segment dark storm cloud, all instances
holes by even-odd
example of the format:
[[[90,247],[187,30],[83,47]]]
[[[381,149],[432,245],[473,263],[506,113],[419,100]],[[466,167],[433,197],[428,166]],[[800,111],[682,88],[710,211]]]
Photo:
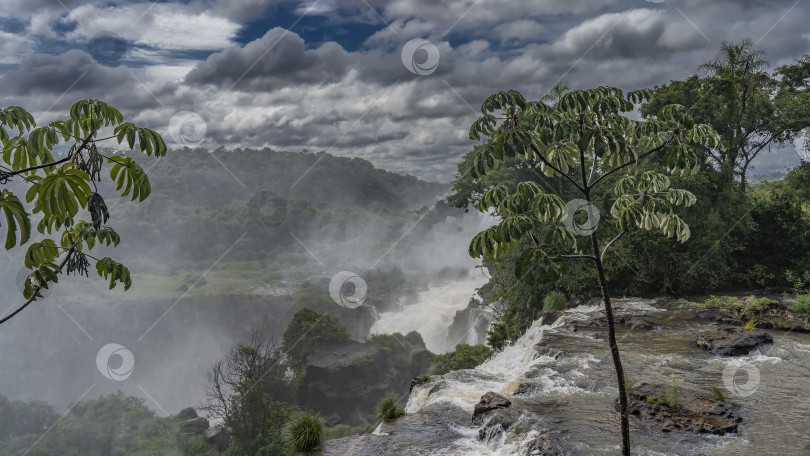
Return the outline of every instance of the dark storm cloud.
[[[136,44],[125,63],[139,62],[139,68],[102,68],[77,50],[57,56],[29,56],[32,43],[47,43],[31,30],[49,30],[67,14],[61,6],[14,32],[19,45],[0,54],[0,61],[12,69],[0,77],[0,91],[7,101],[44,109],[86,69],[91,69],[54,111],[80,97],[96,97],[112,103],[136,121],[165,133],[171,117],[179,110],[196,111],[207,123],[208,131],[205,147],[270,147],[289,150],[328,150],[333,154],[363,157],[382,167],[431,179],[449,180],[455,172],[455,164],[472,145],[466,134],[484,99],[495,91],[516,89],[537,100],[558,80],[577,88],[609,84],[628,89],[648,87],[696,74],[699,65],[715,57],[723,41],[755,40],[776,67],[810,52],[809,6],[792,0],[667,0],[659,4],[641,0],[490,0],[475,2],[467,0],[355,0],[314,2],[285,0],[194,0],[185,3],[157,4],[125,38]],[[86,41],[96,27],[108,25],[117,18],[122,26],[139,18],[149,2],[83,5],[66,2],[79,26],[69,34],[77,48],[86,49]],[[321,18],[325,41],[309,42],[302,30],[273,29],[247,44],[231,47],[239,28],[263,15],[267,19],[281,2],[284,10]],[[413,75],[402,63],[400,51],[411,38],[426,38],[438,48],[441,57],[435,72],[426,76]],[[341,45],[340,34],[330,32],[356,23],[380,26],[357,46]],[[173,49],[204,49],[206,58],[195,55],[165,57]],[[17,12],[27,7],[22,0],[11,2]]]
[[[75,49],[59,55],[32,55],[23,59],[18,69],[7,72],[0,76],[0,84],[6,87],[6,92],[16,95],[43,94],[58,94],[75,92],[94,91],[98,93],[108,93],[112,91],[120,91],[132,86],[134,82],[128,69],[124,67],[109,67],[98,64],[89,54]]]
[[[281,28],[272,28],[261,38],[250,43],[243,47],[232,47],[210,56],[187,75],[186,82],[190,84],[212,84],[227,88],[233,86],[241,90],[258,91],[270,91],[301,84],[326,83],[339,81],[349,68],[350,63],[347,52],[339,45],[333,42],[326,43],[315,49],[307,49],[306,44],[299,35]]]

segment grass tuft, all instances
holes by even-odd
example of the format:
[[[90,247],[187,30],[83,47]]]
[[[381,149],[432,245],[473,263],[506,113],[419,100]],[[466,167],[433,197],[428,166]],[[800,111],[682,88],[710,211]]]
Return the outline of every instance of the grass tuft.
[[[378,402],[376,406],[376,416],[378,420],[392,420],[404,415],[405,412],[403,407],[399,406],[395,397],[388,395]]]
[[[320,446],[324,436],[324,419],[319,415],[302,412],[297,414],[286,423],[284,430],[284,438],[289,448],[295,452],[313,451]]]
[[[725,402],[726,398],[724,392],[720,388],[716,386],[712,386],[709,390],[709,395],[716,400],[720,401],[721,402]]]

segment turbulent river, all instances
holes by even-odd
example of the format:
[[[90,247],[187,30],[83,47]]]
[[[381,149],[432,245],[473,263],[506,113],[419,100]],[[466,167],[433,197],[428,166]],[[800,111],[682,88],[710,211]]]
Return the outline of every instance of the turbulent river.
[[[534,324],[522,338],[475,369],[452,372],[414,388],[407,403],[403,424],[383,423],[373,435],[326,443],[325,454],[346,454],[348,443],[355,455],[525,455],[530,441],[541,433],[556,435],[570,454],[595,454],[614,455],[619,453],[618,413],[613,409],[617,391],[604,328],[571,330],[564,323],[603,315],[603,309],[594,306],[571,309],[552,325]],[[617,312],[641,315],[659,327],[648,331],[617,330],[623,360],[628,377],[637,382],[669,384],[674,378],[680,387],[704,391],[717,386],[726,393],[727,400],[741,407],[744,420],[740,435],[718,436],[688,432],[668,434],[644,427],[635,417],[631,417],[633,453],[647,455],[732,455],[755,454],[810,455],[810,335],[773,330],[774,343],[743,357],[723,358],[701,350],[694,344],[697,331],[716,327],[713,323],[679,314],[673,319],[670,312],[653,307],[650,300],[626,299],[616,301]],[[523,382],[533,384],[534,390],[520,399],[522,415],[516,426],[518,433],[511,430],[485,442],[478,439],[478,427],[469,422],[474,406],[485,392],[492,391],[508,396]]]

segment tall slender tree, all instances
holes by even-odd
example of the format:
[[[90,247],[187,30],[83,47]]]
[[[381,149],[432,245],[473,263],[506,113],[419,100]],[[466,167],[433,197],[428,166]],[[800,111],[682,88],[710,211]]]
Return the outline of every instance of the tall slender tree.
[[[473,151],[469,173],[473,179],[480,180],[505,162],[518,159],[550,177],[560,177],[581,196],[580,200],[566,201],[533,180],[491,186],[483,192],[477,206],[481,212],[492,211],[500,217],[500,222],[475,236],[469,246],[470,256],[494,259],[512,249],[521,250],[514,273],[526,282],[544,283],[556,281],[565,273],[568,261],[583,260],[592,262],[597,274],[608,323],[608,341],[618,384],[623,455],[630,455],[629,413],[625,377],[615,330],[614,313],[604,268],[607,252],[627,232],[634,229],[657,230],[684,243],[690,236],[689,226],[674,212],[674,207],[694,204],[696,198],[688,191],[671,188],[669,177],[656,169],[682,174],[699,172],[703,161],[701,148],[719,147],[719,137],[712,127],[696,123],[682,105],[663,106],[656,116],[642,120],[633,120],[624,115],[649,96],[647,91],[624,93],[618,88],[600,87],[595,89],[562,91],[549,105],[542,100],[529,102],[517,91],[499,92],[486,99],[482,106],[482,116],[471,126],[470,137],[484,142]],[[620,231],[608,240],[599,228],[600,214],[591,201],[601,192],[610,192],[613,200],[610,215]]]

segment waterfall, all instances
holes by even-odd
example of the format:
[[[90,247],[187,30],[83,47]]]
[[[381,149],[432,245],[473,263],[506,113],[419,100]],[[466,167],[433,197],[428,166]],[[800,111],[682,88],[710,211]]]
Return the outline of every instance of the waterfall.
[[[435,353],[443,353],[453,348],[456,344],[471,341],[469,332],[475,331],[475,324],[471,323],[466,332],[455,340],[448,340],[449,329],[457,312],[466,308],[478,289],[488,281],[480,269],[474,268],[463,279],[451,281],[447,283],[433,286],[419,293],[414,301],[401,297],[398,311],[382,312],[370,331],[373,334],[377,333],[390,334],[398,332],[404,334],[416,330],[423,338],[428,349]]]

